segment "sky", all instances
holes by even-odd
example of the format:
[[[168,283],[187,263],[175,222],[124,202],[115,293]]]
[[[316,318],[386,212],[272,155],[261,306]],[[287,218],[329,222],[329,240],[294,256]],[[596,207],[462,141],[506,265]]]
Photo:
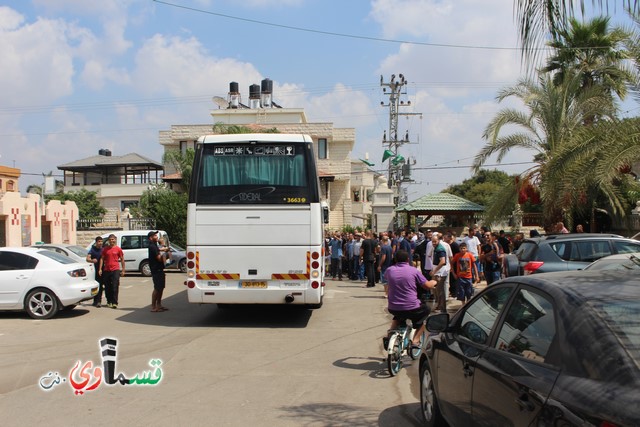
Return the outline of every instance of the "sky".
[[[212,124],[213,96],[227,97],[230,81],[238,82],[244,103],[248,101],[249,86],[269,77],[274,83],[274,102],[284,107],[304,109],[310,122],[333,122],[335,126],[357,129],[352,158],[368,158],[373,170],[386,173],[387,162],[382,163],[384,131],[389,129],[389,109],[379,81],[403,74],[407,82],[403,99],[412,103],[399,111],[413,114],[399,117],[398,135],[408,132],[411,142],[400,147],[400,154],[415,161],[412,184],[406,187],[409,201],[471,178],[470,164],[485,143],[481,133],[499,110],[511,104],[495,102],[497,92],[526,76],[518,44],[512,0],[162,0],[11,0],[0,3],[0,164],[21,169],[20,190],[24,193],[30,184],[43,184],[43,174],[63,175],[57,166],[98,154],[98,149],[109,148],[114,156],[136,152],[160,163],[163,150],[158,141],[158,132],[180,124]],[[532,152],[517,151],[504,158],[502,166],[490,159],[487,168],[516,174],[531,166]]]

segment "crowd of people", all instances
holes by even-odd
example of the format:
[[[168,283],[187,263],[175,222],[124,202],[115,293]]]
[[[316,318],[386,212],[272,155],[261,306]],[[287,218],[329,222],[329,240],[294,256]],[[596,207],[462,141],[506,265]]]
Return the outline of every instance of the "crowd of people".
[[[382,232],[376,235],[369,230],[350,232],[327,232],[325,238],[325,248],[328,273],[332,280],[341,280],[345,277],[353,281],[366,281],[366,287],[374,287],[378,282],[384,286],[385,295],[388,295],[386,272],[395,262],[395,254],[401,250],[409,254],[409,262],[427,278],[435,280],[437,284],[432,291],[418,290],[424,300],[430,297],[435,300],[435,310],[446,311],[446,299],[455,298],[465,303],[473,296],[473,286],[483,280],[490,284],[500,279],[503,255],[516,251],[524,239],[524,233],[508,235],[502,230],[497,233],[476,225],[471,225],[466,234],[459,238],[454,231],[439,232],[430,230],[424,232],[415,232],[408,229]]]

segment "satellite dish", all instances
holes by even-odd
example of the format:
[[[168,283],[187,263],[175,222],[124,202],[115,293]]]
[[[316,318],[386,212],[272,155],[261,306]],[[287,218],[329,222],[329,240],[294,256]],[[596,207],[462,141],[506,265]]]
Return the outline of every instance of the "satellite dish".
[[[219,96],[214,96],[212,99],[214,103],[218,105],[219,107],[220,108],[225,109],[229,108],[229,104],[227,100]]]

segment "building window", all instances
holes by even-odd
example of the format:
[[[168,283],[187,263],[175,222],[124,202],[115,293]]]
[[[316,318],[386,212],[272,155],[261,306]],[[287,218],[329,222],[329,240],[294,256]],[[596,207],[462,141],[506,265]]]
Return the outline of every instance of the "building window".
[[[184,155],[186,154],[186,150],[190,148],[195,150],[195,146],[197,141],[180,141],[179,144],[179,148],[181,153]]]
[[[318,141],[318,158],[321,159],[327,159],[328,157],[328,148],[327,139],[325,138],[319,138]]]
[[[13,180],[9,180],[7,183],[7,191],[14,191],[14,182]]]

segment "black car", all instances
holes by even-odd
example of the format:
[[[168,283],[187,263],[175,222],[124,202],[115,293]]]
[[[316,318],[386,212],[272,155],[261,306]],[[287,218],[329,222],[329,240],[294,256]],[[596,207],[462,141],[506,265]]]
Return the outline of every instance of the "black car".
[[[446,313],[430,316],[427,321],[427,328],[432,334],[428,341],[420,362],[421,404],[427,426],[439,425],[445,420],[452,426],[553,426],[577,425],[614,426],[640,426],[640,275],[635,271],[573,271],[515,277],[501,280],[481,292],[451,318]]]
[[[503,260],[503,277],[509,277],[537,273],[541,273],[582,269],[597,259],[614,254],[640,252],[640,241],[629,239],[613,234],[579,233],[572,234],[556,234],[525,239],[514,254],[506,254]]]

